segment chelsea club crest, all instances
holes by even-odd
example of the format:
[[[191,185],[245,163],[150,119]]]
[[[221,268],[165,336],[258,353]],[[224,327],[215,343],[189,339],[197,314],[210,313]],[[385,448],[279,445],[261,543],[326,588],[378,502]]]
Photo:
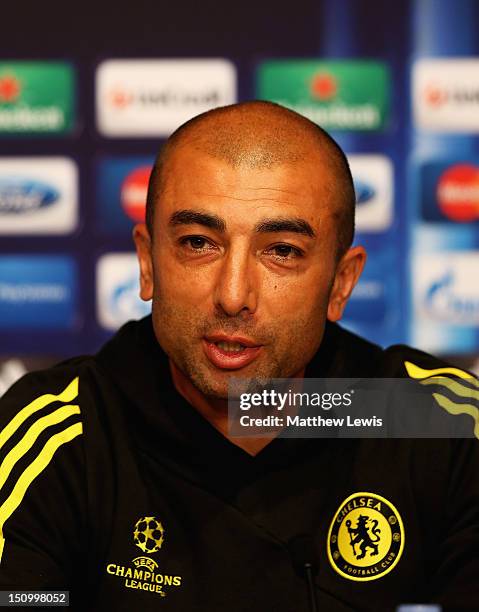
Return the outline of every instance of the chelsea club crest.
[[[374,493],[358,492],[348,497],[339,507],[331,523],[327,540],[327,553],[331,565],[336,572],[345,578],[356,581],[375,580],[389,573],[399,563],[404,547],[404,528],[402,520],[395,506],[383,497]]]

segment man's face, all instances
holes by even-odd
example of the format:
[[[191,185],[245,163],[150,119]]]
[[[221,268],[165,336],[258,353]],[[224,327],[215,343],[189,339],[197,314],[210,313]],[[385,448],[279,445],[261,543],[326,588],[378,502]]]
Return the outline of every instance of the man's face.
[[[322,339],[326,318],[338,319],[360,271],[357,264],[347,273],[337,271],[337,221],[332,214],[337,205],[330,168],[323,161],[278,165],[264,169],[238,168],[183,145],[173,154],[160,200],[156,205],[151,245],[145,227],[136,228],[135,234],[141,265],[142,299],[153,299],[153,323],[158,342],[180,370],[207,396],[227,398],[229,378],[267,379],[291,377],[301,372],[315,353]]]

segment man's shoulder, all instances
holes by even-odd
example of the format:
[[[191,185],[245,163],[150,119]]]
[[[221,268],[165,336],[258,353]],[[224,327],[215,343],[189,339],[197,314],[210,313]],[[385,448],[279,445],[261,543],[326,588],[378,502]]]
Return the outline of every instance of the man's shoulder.
[[[149,320],[137,321],[126,323],[96,354],[75,356],[48,368],[26,374],[10,387],[0,399],[0,432],[19,412],[23,415],[30,414],[40,418],[49,410],[55,410],[61,406],[77,406],[80,420],[90,419],[90,425],[106,420],[120,422],[118,403],[132,398],[141,393],[144,367],[150,357],[142,342],[142,334],[147,336]],[[106,412],[111,413],[108,418]]]
[[[88,371],[94,361],[93,356],[78,356],[61,362],[53,366],[40,370],[33,371],[24,375],[11,386],[2,397],[0,401],[4,405],[14,400],[27,400],[36,396],[47,395],[64,397],[66,401],[72,401],[78,394],[80,375]]]
[[[10,387],[0,400],[0,406],[13,402],[17,403],[40,396],[45,395],[68,397],[79,394],[84,400],[95,388],[100,392],[102,388],[115,387],[112,374],[124,364],[131,369],[135,369],[129,354],[133,346],[138,344],[138,328],[145,326],[145,322],[131,321],[118,330],[115,335],[102,346],[96,354],[75,356],[65,360],[53,366],[26,374]],[[0,418],[2,410],[0,407]]]
[[[433,376],[455,377],[465,379],[476,378],[474,374],[464,369],[459,367],[442,357],[433,355],[422,350],[403,344],[397,344],[384,349],[383,354],[383,365],[385,376],[390,372],[391,377],[407,377],[419,380]]]
[[[89,400],[94,390],[108,385],[107,376],[102,372],[95,356],[78,356],[67,360],[45,369],[27,373],[14,383],[0,399],[0,432],[7,427],[12,427],[12,422],[17,429],[23,424],[43,423],[47,426],[55,421],[63,422],[66,418],[81,423],[88,407],[95,403]]]
[[[6,490],[11,496],[6,500],[3,490],[0,502],[8,518],[19,504],[9,507],[9,500],[16,496],[20,503],[23,498],[29,499],[30,492],[41,498],[49,491],[53,497],[60,491],[62,479],[67,478],[77,491],[81,490],[81,476],[84,464],[84,447],[83,442],[84,426],[79,391],[80,371],[84,368],[85,358],[77,358],[47,369],[26,374],[7,391],[0,400],[0,461]],[[22,501],[19,515],[26,506]]]
[[[419,379],[435,375],[453,376],[461,378],[470,378],[475,376],[471,373],[457,366],[441,357],[430,354],[424,351],[405,344],[397,344],[384,348],[336,324],[330,334],[334,339],[337,353],[343,363],[353,376],[359,375],[368,376],[372,378],[400,378],[407,377]]]

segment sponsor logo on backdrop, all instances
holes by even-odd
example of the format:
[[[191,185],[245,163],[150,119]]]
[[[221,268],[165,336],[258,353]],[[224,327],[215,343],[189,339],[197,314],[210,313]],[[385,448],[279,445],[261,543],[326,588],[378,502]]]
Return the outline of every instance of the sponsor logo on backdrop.
[[[418,204],[422,219],[426,221],[446,221],[458,223],[473,223],[479,221],[479,159],[460,160],[454,159],[427,160],[418,166],[419,179]]]
[[[110,253],[102,256],[97,263],[97,317],[101,326],[109,330],[115,330],[130,319],[139,319],[151,312],[151,305],[141,300],[139,296],[139,267],[135,253]]]
[[[143,222],[145,219],[145,212],[149,178],[152,170],[152,166],[142,166],[129,173],[121,185],[121,204],[124,212],[133,222]]]
[[[360,279],[354,290],[348,303],[345,315],[347,319],[357,323],[369,323],[378,322],[384,319],[386,315],[387,306],[386,301],[386,284],[382,278],[368,278]]]
[[[108,60],[98,66],[96,78],[96,95],[97,125],[100,132],[106,136],[167,136],[184,122],[198,114],[216,107],[234,103],[236,99],[236,70],[230,62],[221,59],[203,60],[196,59],[159,60],[150,59],[146,60]]]
[[[19,176],[9,178],[0,178],[0,213],[8,215],[18,215],[34,211],[48,206],[59,200],[59,193],[53,186],[46,183]]]
[[[374,186],[360,179],[354,179],[354,187],[356,199],[356,205],[363,204],[371,201],[375,197],[376,193]]]
[[[479,59],[471,58],[449,58],[445,59],[424,59],[416,61],[413,71],[413,98],[414,114],[417,127],[421,129],[450,132],[455,131],[460,132],[479,131]]]
[[[385,64],[378,62],[352,61],[335,61],[325,62],[313,60],[275,60],[263,62],[259,67],[257,81],[257,97],[273,101],[293,109],[326,129],[349,130],[379,130],[383,128],[387,120],[389,109],[389,98],[390,82],[388,69]]]
[[[61,62],[40,62],[13,61],[0,63],[0,133],[17,134],[60,133],[68,131],[72,128],[74,119],[74,76],[73,69],[69,64]]]
[[[345,312],[345,320],[354,326],[367,325],[382,325],[388,320],[394,320],[400,313],[398,293],[399,278],[395,275],[391,275],[390,270],[398,268],[397,255],[394,249],[379,248],[379,249],[370,250],[368,259],[363,272],[348,302]]]
[[[23,328],[57,328],[62,329],[72,327],[75,321],[76,311],[76,293],[77,287],[76,266],[71,258],[58,256],[0,256],[0,328],[8,329]]]
[[[432,321],[461,326],[479,326],[479,285],[477,281],[477,272],[479,268],[479,251],[461,251],[418,255],[415,262],[414,273],[415,312],[418,319]]]
[[[78,226],[78,174],[76,164],[68,158],[45,157],[31,158],[0,158],[0,234],[65,234],[73,232]]]
[[[331,74],[319,72],[311,79],[311,95],[318,100],[325,101],[333,100],[338,95],[338,80]]]
[[[385,232],[391,227],[393,219],[393,168],[390,159],[381,155],[349,155],[348,159],[353,177],[356,195],[356,230],[360,232]]]
[[[11,104],[15,102],[19,97],[21,92],[21,86],[19,80],[12,74],[5,72],[0,78],[0,103],[5,104]]]
[[[454,221],[463,222],[473,221],[479,218],[479,168],[471,164],[457,164],[449,168],[443,173],[439,179],[437,187],[437,199],[439,207],[444,216]]]
[[[104,234],[131,235],[133,224],[144,220],[148,182],[154,160],[153,156],[131,156],[126,157],[103,157],[98,160],[96,167],[96,228]]]

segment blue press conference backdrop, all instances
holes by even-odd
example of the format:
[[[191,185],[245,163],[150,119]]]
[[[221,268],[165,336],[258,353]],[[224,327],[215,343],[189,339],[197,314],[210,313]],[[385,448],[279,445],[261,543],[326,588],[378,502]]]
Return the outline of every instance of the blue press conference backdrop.
[[[127,319],[143,316],[150,307],[138,299],[138,271],[131,240],[132,225],[143,218],[147,180],[157,149],[179,124],[203,110],[237,101],[258,98],[275,100],[299,111],[329,130],[347,152],[355,183],[357,203],[357,242],[367,245],[368,264],[347,308],[344,324],[383,346],[406,341],[426,350],[451,355],[473,367],[479,351],[479,10],[475,0],[417,0],[390,7],[388,3],[344,0],[305,3],[303,14],[272,10],[238,19],[237,36],[203,37],[186,27],[157,44],[161,26],[136,42],[133,34],[119,46],[112,23],[97,30],[98,45],[85,45],[68,54],[33,35],[23,46],[0,45],[0,356],[12,379],[20,372],[19,356],[27,368],[78,353],[93,352]],[[227,16],[207,16],[222,29]]]

